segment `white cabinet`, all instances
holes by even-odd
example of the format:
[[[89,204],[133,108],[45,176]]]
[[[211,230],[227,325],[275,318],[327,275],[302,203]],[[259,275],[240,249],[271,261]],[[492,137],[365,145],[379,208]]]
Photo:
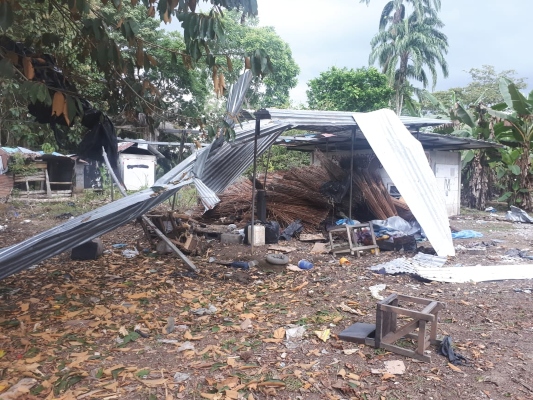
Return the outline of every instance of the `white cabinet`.
[[[119,167],[122,179],[125,185],[127,190],[140,190],[153,186],[155,179],[155,174],[156,158],[154,155],[134,154],[121,153],[119,156]]]

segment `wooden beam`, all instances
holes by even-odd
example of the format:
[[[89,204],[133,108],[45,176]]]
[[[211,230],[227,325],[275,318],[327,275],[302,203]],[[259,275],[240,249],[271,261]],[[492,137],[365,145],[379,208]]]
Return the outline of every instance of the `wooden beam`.
[[[143,215],[142,219],[146,224],[152,228],[159,238],[165,242],[185,263],[189,269],[197,273],[199,272],[198,268],[189,260],[187,256],[178,249],[171,240],[162,233],[153,223],[150,219]]]

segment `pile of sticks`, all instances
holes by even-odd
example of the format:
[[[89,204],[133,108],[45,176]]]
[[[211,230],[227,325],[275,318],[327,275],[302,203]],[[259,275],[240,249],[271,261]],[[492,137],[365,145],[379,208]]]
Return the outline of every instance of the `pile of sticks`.
[[[331,211],[343,211],[348,215],[349,203],[349,190],[345,195],[342,204],[334,206],[333,201],[321,193],[320,189],[326,183],[332,181],[342,182],[349,178],[349,169],[344,169],[317,149],[314,156],[321,164],[291,169],[287,171],[279,171],[267,174],[266,181],[264,175],[259,175],[256,180],[255,187],[266,191],[267,206],[267,219],[277,221],[282,228],[297,220],[301,221],[306,232],[315,232]],[[365,168],[354,168],[352,195],[353,218],[358,220],[358,210],[363,208],[369,211],[370,216],[360,220],[383,219],[396,215],[407,216],[412,215],[407,205],[402,201],[392,198],[383,184],[380,177],[373,175]],[[225,218],[238,221],[251,221],[252,195],[252,183],[250,179],[243,177],[219,195],[221,202],[213,209],[206,212],[202,218],[209,220]],[[342,160],[341,165],[346,165],[346,160]],[[197,214],[201,215],[200,209]]]

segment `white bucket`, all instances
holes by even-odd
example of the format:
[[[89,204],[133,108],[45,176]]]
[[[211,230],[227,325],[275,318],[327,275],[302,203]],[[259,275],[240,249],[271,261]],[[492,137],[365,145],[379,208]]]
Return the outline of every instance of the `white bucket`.
[[[265,227],[262,225],[256,225],[255,227],[254,225],[254,230],[253,245],[256,246],[260,246],[265,245]],[[252,243],[251,228],[253,227],[249,226],[248,229],[248,240],[251,244]]]

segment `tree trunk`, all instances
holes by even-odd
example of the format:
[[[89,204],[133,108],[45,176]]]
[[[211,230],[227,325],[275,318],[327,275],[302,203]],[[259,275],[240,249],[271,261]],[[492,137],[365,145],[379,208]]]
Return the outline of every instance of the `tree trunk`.
[[[527,211],[532,211],[532,207],[531,192],[533,190],[532,185],[532,181],[530,173],[530,163],[529,159],[530,153],[530,146],[528,142],[524,145],[522,154],[518,161],[518,165],[520,168],[520,189],[527,189],[527,192],[519,192],[516,198],[521,200],[520,204],[523,209]]]
[[[469,167],[471,172],[470,180],[467,185],[465,196],[466,204],[469,208],[474,208],[480,210],[484,210],[486,207],[486,202],[488,194],[488,169],[485,165],[485,155],[483,151],[479,151],[472,160]]]

